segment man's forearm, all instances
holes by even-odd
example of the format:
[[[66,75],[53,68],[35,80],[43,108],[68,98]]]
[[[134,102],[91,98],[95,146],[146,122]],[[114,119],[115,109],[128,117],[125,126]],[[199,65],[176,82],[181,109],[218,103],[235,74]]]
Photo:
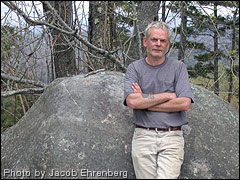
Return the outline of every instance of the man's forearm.
[[[172,99],[171,100],[164,102],[160,104],[155,105],[149,108],[147,109],[151,111],[166,112],[174,112],[185,111],[189,109],[190,108],[191,100],[190,98],[186,97],[182,97],[178,98]]]
[[[163,103],[172,99],[176,97],[176,94],[174,93],[167,93],[151,94],[137,93],[133,93],[128,96],[126,100],[129,107],[135,109],[146,109],[154,106],[158,104]]]

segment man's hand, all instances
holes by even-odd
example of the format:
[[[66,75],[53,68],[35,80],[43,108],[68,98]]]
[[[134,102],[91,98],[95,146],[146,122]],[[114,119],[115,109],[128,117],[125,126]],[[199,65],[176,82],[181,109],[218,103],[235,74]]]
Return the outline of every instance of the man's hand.
[[[129,107],[133,109],[147,109],[155,106],[170,100],[176,98],[176,93],[164,92],[165,93],[151,94],[144,94],[144,92],[142,92],[141,87],[135,82],[134,84],[133,82],[131,88],[133,89],[134,93],[128,95],[126,99],[126,102]]]
[[[135,93],[139,93],[143,94],[143,93],[140,86],[139,87],[138,83],[132,83],[132,88],[134,92]],[[169,100],[172,99],[176,98],[176,96],[177,98],[176,93],[167,93],[166,91],[165,95],[166,94],[167,97],[168,95]]]
[[[136,93],[143,93],[139,85],[137,84],[139,83],[132,83],[132,88],[135,94]]]

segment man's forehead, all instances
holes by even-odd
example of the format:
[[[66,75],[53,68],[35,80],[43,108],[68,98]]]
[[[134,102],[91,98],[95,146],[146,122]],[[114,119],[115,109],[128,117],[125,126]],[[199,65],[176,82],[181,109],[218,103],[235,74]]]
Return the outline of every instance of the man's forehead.
[[[150,39],[154,39],[167,40],[168,38],[168,34],[158,34],[152,33],[154,34],[150,34],[149,37]]]
[[[168,30],[162,28],[156,27],[152,27],[151,26],[150,31],[161,31],[167,33],[168,33]]]

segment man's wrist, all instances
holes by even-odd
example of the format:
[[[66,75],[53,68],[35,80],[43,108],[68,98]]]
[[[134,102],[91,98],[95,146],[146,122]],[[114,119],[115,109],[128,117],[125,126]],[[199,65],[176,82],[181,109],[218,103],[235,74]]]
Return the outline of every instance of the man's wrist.
[[[164,94],[167,98],[169,100],[175,99],[177,97],[176,94],[176,93],[165,92]]]

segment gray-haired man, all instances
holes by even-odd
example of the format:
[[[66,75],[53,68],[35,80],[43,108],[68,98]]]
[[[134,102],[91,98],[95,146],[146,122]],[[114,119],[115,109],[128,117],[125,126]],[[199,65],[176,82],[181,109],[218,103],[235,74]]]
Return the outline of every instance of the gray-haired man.
[[[187,70],[185,64],[180,61],[169,59],[165,55],[170,46],[170,38],[171,34],[169,26],[163,22],[153,22],[145,29],[145,36],[143,40],[143,44],[147,49],[147,57],[136,61],[129,65],[125,77],[124,104],[133,109],[134,114],[136,121],[136,126],[133,137],[132,144],[132,157],[136,178],[147,179],[153,178],[164,179],[171,179],[178,178],[183,161],[184,155],[184,142],[183,133],[180,127],[188,123],[185,112],[190,108],[191,102],[195,102],[190,86]]]

